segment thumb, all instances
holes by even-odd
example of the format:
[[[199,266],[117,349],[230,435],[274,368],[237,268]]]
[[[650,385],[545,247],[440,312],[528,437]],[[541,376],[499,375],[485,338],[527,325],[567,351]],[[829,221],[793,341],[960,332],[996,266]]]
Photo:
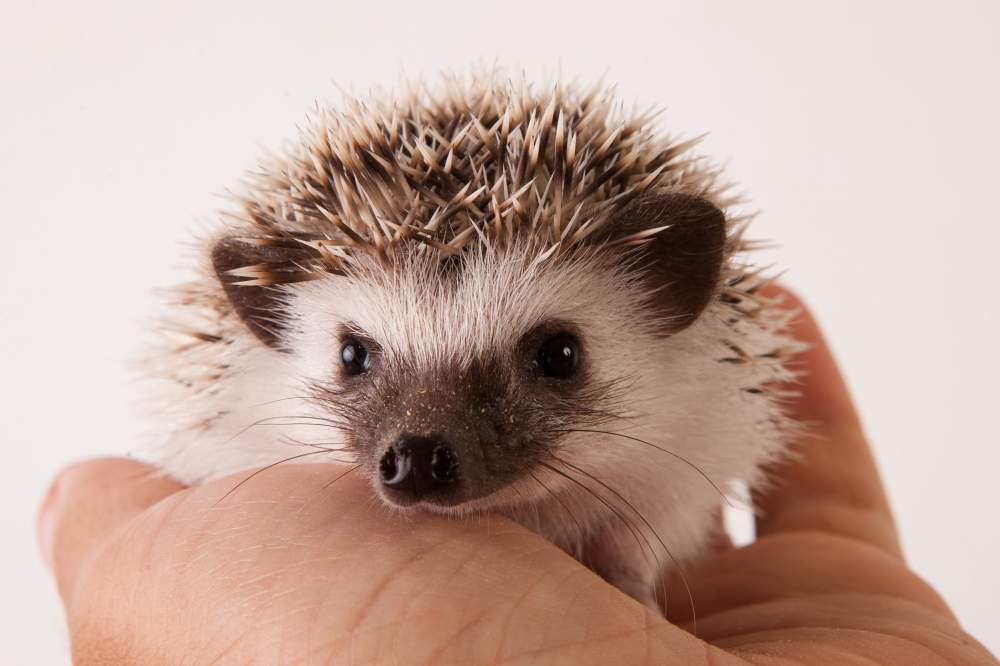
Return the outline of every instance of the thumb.
[[[113,534],[130,520],[161,500],[183,489],[183,485],[164,477],[156,468],[132,460],[108,458],[83,462],[64,469],[52,483],[39,511],[37,524],[39,544],[43,555],[54,574],[59,592],[64,602],[68,602],[81,567],[90,558],[95,555]]]

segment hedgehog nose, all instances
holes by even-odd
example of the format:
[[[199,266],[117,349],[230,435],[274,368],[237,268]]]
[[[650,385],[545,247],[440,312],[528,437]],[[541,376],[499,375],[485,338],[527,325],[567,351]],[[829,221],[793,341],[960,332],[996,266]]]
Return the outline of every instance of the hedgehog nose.
[[[459,460],[453,449],[439,437],[427,437],[407,435],[398,439],[386,452],[380,460],[379,469],[381,480],[384,486],[416,498],[429,492],[452,484],[459,479]]]

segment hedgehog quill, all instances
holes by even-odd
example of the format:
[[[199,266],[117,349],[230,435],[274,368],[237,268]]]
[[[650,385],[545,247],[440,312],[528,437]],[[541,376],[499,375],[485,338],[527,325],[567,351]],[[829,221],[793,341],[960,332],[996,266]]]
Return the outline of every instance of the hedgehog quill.
[[[146,367],[161,386],[156,403],[167,433],[154,452],[166,472],[189,484],[283,461],[349,463],[391,510],[465,516],[497,511],[545,536],[626,593],[655,609],[655,586],[663,568],[699,557],[713,535],[724,494],[733,482],[762,483],[762,466],[780,456],[796,426],[784,415],[775,384],[795,378],[786,361],[800,346],[784,333],[790,314],[759,293],[768,278],[745,259],[748,216],[731,212],[739,204],[712,163],[692,153],[696,143],[661,135],[655,115],[627,111],[607,88],[555,84],[541,87],[491,74],[446,78],[441,84],[346,101],[342,109],[319,107],[296,145],[249,174],[235,205],[203,241],[198,277],[171,292],[169,314]]]

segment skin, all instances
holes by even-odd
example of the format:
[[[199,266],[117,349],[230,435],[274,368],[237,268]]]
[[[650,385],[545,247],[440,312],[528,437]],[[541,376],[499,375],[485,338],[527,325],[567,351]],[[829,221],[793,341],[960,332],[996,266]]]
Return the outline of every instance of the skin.
[[[402,516],[376,504],[365,481],[343,469],[324,465],[283,465],[258,475],[224,498],[247,474],[189,489],[156,475],[156,471],[132,460],[104,459],[71,466],[57,477],[39,514],[40,540],[64,603],[75,663],[327,663],[764,664],[1000,664],[963,629],[938,593],[907,567],[879,475],[844,383],[812,317],[805,311],[796,325],[797,336],[815,345],[800,358],[808,378],[793,408],[798,418],[813,425],[811,433],[796,444],[797,457],[774,470],[775,484],[759,497],[758,541],[740,550],[721,543],[717,553],[686,573],[697,609],[696,635],[683,585],[669,583],[668,619],[656,616],[537,535],[496,516],[469,523],[426,515]],[[802,304],[786,294],[792,308]]]

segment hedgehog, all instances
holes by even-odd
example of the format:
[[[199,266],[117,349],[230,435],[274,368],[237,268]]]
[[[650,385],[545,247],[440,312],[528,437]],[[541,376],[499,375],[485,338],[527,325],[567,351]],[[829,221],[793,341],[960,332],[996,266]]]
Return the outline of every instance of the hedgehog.
[[[197,277],[173,290],[145,366],[159,386],[154,405],[164,433],[151,453],[167,474],[192,484],[255,468],[254,475],[281,463],[336,462],[365,478],[388,511],[413,516],[422,510],[458,518],[498,512],[547,538],[622,591],[654,609],[662,574],[702,555],[717,534],[720,510],[738,484],[760,485],[768,465],[782,456],[796,426],[786,414],[780,387],[796,377],[787,360],[801,347],[786,331],[792,314],[761,290],[772,278],[744,257],[755,245],[744,236],[751,217],[716,165],[693,151],[699,139],[684,140],[660,131],[660,112],[629,109],[609,86],[554,83],[539,86],[494,73],[446,76],[435,85],[413,84],[314,109],[296,144],[266,158],[244,181],[210,231],[199,238]]]

